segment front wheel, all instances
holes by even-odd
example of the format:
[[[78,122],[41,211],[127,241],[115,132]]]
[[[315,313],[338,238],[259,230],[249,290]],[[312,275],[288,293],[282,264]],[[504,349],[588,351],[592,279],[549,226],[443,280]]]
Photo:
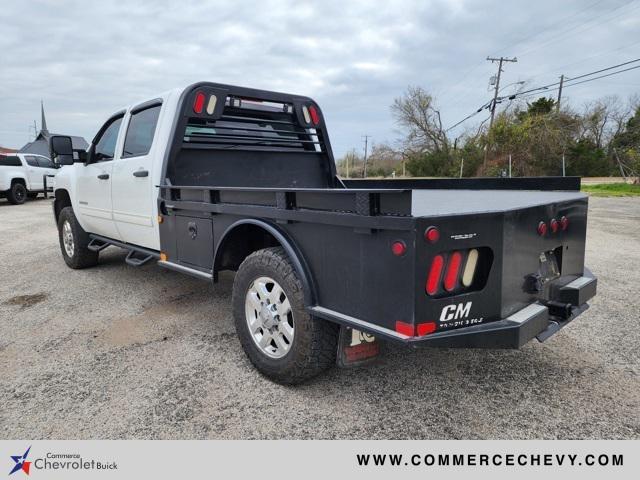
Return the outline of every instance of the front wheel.
[[[337,347],[338,326],[327,321],[317,319],[308,314],[304,307],[303,287],[289,258],[282,248],[267,248],[256,252],[247,257],[238,269],[233,288],[233,311],[235,327],[244,351],[257,369],[271,379],[284,384],[297,384],[315,376],[335,363]]]
[[[84,231],[78,222],[73,211],[72,207],[64,207],[60,213],[58,221],[59,241],[62,255],[66,264],[71,268],[76,269],[80,269],[95,266],[98,262],[98,253],[87,248],[90,241],[89,235]]]

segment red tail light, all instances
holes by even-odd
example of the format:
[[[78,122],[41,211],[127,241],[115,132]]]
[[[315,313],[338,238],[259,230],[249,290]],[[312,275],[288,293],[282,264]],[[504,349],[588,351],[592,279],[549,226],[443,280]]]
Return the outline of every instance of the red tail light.
[[[434,295],[438,290],[444,264],[444,259],[442,255],[436,255],[432,262],[427,280],[426,287],[426,292],[430,295]]]
[[[319,123],[319,115],[315,106],[312,105],[307,108],[311,117],[313,124],[317,126]]]
[[[422,323],[417,325],[417,332],[418,336],[423,336],[433,332],[436,330],[436,323],[434,322],[429,322],[425,323]]]
[[[567,217],[565,216],[563,216],[560,221],[561,228],[563,231],[568,229],[569,221]]]
[[[557,232],[559,228],[559,223],[554,217],[550,222],[550,226],[552,233],[557,233]]]
[[[444,286],[447,291],[452,291],[456,286],[459,275],[459,273],[462,257],[461,253],[459,251],[455,251],[450,256],[446,273],[444,282]]]
[[[415,336],[415,333],[413,324],[411,324],[404,322],[400,321],[396,321],[396,332],[397,332],[404,335],[412,337]]]
[[[194,112],[198,114],[202,113],[204,105],[205,100],[205,96],[203,92],[198,92],[195,97],[193,108]]]
[[[537,231],[540,236],[545,236],[547,233],[547,225],[545,222],[542,221],[538,224]]]

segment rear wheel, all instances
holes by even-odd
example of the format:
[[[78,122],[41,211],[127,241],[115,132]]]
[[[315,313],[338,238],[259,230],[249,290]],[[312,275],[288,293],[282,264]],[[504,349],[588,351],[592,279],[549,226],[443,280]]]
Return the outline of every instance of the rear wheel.
[[[65,207],[60,213],[58,221],[59,239],[61,251],[65,262],[70,268],[79,269],[95,266],[98,262],[99,253],[88,249],[88,245],[90,241],[88,234],[84,231],[78,222],[73,211],[72,207]]]
[[[7,196],[8,201],[13,204],[23,204],[27,197],[27,191],[25,185],[18,182],[12,184],[10,191],[8,191]]]
[[[282,248],[267,248],[256,252],[246,258],[237,272],[233,289],[233,310],[235,327],[243,348],[252,363],[260,372],[279,383],[294,384],[302,382],[317,375],[324,370],[335,364],[338,333],[338,326],[329,322],[317,319],[305,311],[302,285],[289,258]]]

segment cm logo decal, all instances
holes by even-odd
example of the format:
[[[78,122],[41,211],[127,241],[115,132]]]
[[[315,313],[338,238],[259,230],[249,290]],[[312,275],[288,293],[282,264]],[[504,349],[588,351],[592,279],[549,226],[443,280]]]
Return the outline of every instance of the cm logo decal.
[[[444,322],[466,318],[469,316],[472,304],[472,302],[468,302],[466,303],[462,303],[445,306],[442,310],[440,317],[440,322]]]

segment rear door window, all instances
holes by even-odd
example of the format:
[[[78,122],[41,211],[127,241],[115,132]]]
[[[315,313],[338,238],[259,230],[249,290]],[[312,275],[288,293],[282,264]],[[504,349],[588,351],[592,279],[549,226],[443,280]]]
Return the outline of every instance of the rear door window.
[[[122,158],[140,156],[148,154],[152,145],[161,105],[157,105],[134,113],[131,116],[125,140]]]
[[[27,162],[27,164],[31,166],[37,167],[39,166],[37,160],[35,156],[26,156],[25,158]]]
[[[8,156],[0,155],[0,166],[22,166],[20,159],[16,156]]]

